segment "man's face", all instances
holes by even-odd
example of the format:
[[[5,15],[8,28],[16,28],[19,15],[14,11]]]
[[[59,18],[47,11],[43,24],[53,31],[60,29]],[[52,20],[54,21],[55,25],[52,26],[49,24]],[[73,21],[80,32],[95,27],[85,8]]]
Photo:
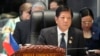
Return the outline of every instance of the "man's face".
[[[72,20],[71,13],[68,11],[63,11],[63,13],[62,11],[58,17],[55,17],[55,20],[57,25],[60,29],[60,30],[64,31],[68,29],[70,27]]]

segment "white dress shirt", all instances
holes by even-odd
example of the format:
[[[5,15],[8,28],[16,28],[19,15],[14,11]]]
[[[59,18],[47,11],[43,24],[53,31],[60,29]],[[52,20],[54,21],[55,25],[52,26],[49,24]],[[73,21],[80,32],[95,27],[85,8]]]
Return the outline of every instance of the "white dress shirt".
[[[59,28],[58,26],[57,29],[58,33],[57,31],[58,39],[58,48],[60,45],[62,36],[61,33],[65,33],[64,39],[66,43],[66,49],[67,47],[68,36],[68,30],[67,30],[64,32],[62,32]]]

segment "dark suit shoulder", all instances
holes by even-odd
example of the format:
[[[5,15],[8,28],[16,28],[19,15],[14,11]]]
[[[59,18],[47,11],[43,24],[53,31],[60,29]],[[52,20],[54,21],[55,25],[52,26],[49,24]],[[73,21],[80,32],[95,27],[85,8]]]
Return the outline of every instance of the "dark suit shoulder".
[[[77,28],[74,28],[75,32],[81,32],[83,31]]]
[[[28,19],[27,21],[17,22],[18,25],[27,24],[25,23],[30,23],[30,21]]]
[[[74,27],[71,27],[69,30],[72,32],[76,32],[74,33],[80,32],[81,33],[83,31],[79,29]]]
[[[40,31],[50,32],[54,31],[56,28],[56,26],[52,26],[52,27],[45,28]]]
[[[70,34],[75,35],[73,36],[77,36],[77,38],[80,37],[78,38],[82,37],[83,39],[83,33],[80,29],[76,28],[72,27],[74,28],[70,28],[69,30]]]
[[[16,27],[29,27],[30,25],[30,21],[21,21],[23,22],[18,22],[16,25]]]

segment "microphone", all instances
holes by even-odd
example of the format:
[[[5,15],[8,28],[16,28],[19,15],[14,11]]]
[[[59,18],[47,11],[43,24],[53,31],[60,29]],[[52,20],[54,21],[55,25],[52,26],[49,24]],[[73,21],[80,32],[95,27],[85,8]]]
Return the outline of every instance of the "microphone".
[[[67,50],[88,50],[88,48],[86,47],[82,47],[84,48],[67,48]]]

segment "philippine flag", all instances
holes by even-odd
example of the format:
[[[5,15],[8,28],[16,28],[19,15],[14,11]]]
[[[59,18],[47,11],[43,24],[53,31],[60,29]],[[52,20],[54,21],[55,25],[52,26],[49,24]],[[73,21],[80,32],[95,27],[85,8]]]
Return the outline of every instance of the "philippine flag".
[[[11,56],[13,54],[20,49],[19,48],[19,47],[17,43],[14,39],[11,33],[10,33],[9,37],[5,38],[5,41],[4,39],[2,46],[3,44],[3,47],[5,50],[7,54],[7,55]]]

